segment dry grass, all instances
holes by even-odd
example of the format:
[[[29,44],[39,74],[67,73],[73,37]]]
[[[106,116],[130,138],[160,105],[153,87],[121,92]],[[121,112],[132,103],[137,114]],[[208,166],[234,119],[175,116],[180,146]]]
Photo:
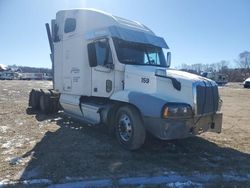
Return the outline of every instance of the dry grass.
[[[223,100],[223,106],[222,110],[224,114],[223,127],[222,134],[206,133],[198,137],[181,140],[169,141],[160,141],[150,137],[147,141],[143,148],[135,152],[130,152],[121,148],[113,137],[108,134],[103,127],[91,127],[85,126],[81,123],[65,117],[60,113],[53,116],[48,116],[33,112],[27,109],[28,98],[28,94],[31,88],[46,88],[51,87],[51,83],[46,81],[0,81],[0,179],[9,179],[14,180],[38,178],[47,178],[56,182],[67,177],[77,177],[90,178],[109,177],[113,178],[130,176],[155,175],[161,175],[165,173],[176,172],[181,174],[202,173],[214,173],[218,174],[229,173],[240,175],[245,174],[250,172],[250,96],[250,90],[244,89],[238,84],[230,84],[225,87],[219,89]]]

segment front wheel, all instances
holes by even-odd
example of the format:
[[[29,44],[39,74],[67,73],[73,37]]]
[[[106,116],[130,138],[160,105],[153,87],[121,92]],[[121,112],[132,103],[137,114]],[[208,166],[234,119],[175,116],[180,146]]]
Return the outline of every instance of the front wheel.
[[[116,117],[116,123],[115,121],[116,129],[116,135],[119,142],[123,147],[129,150],[135,150],[140,148],[144,143],[146,135],[146,132],[141,119],[139,112],[134,108],[130,106],[123,106],[118,109],[118,111]]]

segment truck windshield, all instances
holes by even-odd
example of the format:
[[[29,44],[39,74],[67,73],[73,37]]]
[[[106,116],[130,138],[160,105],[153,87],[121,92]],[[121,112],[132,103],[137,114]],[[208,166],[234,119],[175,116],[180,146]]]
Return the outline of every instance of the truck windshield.
[[[163,67],[167,67],[165,59],[164,54],[161,48],[156,46],[139,43],[130,42],[115,38],[113,38],[114,43],[116,50],[117,55],[120,62],[125,64],[140,65],[147,65]]]

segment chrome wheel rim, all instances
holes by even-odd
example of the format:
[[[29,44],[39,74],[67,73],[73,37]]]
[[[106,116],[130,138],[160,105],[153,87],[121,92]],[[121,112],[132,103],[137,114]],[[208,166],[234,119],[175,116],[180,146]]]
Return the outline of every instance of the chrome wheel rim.
[[[127,142],[131,138],[132,134],[132,124],[130,119],[128,115],[124,114],[122,114],[119,119],[118,129],[120,138],[124,141]]]

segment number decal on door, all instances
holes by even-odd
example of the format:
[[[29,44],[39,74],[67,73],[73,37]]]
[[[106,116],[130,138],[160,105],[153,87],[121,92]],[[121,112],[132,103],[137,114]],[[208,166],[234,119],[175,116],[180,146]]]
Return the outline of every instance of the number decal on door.
[[[149,84],[149,78],[146,78],[142,77],[141,79],[141,83]]]

